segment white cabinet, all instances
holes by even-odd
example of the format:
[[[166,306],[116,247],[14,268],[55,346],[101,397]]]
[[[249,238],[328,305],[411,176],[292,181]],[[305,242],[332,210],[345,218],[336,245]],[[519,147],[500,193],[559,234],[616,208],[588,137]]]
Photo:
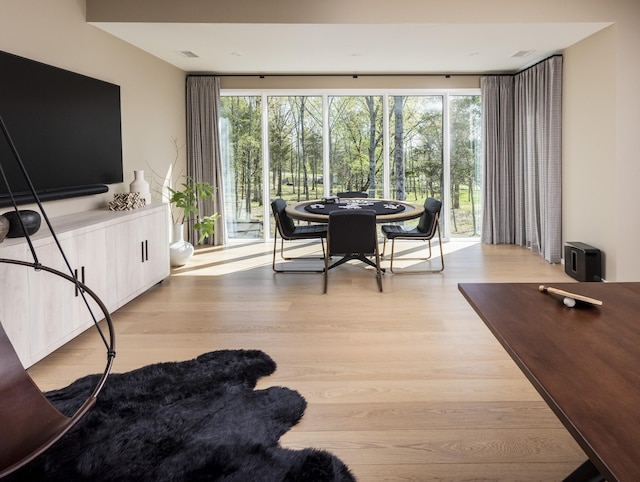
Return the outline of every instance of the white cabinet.
[[[29,268],[12,264],[0,263],[0,320],[22,363],[26,366],[30,363],[30,330],[28,316],[30,307],[29,292],[24,288],[28,286],[27,279]],[[4,247],[0,243],[0,257],[15,260],[26,260],[26,245],[22,244]]]
[[[31,334],[30,352],[33,360],[39,360],[92,325],[94,315],[97,321],[104,318],[102,311],[91,297],[83,294],[74,282],[44,271],[29,270],[28,279],[30,296],[32,300],[30,316]],[[60,236],[59,241],[71,269],[71,272],[52,237],[48,243],[37,246],[36,251],[40,263],[44,265],[75,277],[96,293],[107,306],[109,295],[107,288],[105,238],[105,229],[98,228],[82,233],[70,232]]]
[[[116,291],[119,304],[122,305],[168,276],[169,272],[169,243],[168,238],[167,211],[156,211],[119,224],[113,227],[110,234],[115,242],[115,252],[112,251],[112,256],[118,260],[116,274]]]
[[[71,268],[71,273],[97,294],[110,313],[169,275],[168,222],[167,205],[161,204],[124,212],[94,211],[50,220]],[[0,267],[0,319],[24,366],[28,367],[93,325],[93,318],[85,305],[85,298],[98,322],[105,315],[89,295],[83,298],[73,282],[42,270],[2,263]],[[51,235],[44,226],[32,239],[39,263],[69,275],[69,269]],[[32,256],[25,239],[7,239],[0,246],[0,258],[32,261]]]

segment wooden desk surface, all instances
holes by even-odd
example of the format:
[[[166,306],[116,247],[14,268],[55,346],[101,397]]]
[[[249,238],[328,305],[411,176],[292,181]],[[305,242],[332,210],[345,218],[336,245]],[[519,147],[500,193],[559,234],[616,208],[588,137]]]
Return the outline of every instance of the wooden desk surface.
[[[540,292],[537,284],[519,283],[511,284],[461,283],[458,288],[586,453],[593,464],[608,481],[640,481],[640,283],[558,283],[551,286],[602,300],[604,305],[598,307],[588,306],[565,307],[560,297]]]
[[[390,202],[403,205],[405,208],[402,212],[380,215],[377,216],[376,220],[378,223],[385,222],[394,222],[412,219],[420,217],[424,211],[424,205],[401,201],[367,198],[368,201],[381,202]],[[311,201],[304,201],[296,203],[288,204],[285,211],[291,218],[307,221],[326,223],[329,216],[324,214],[316,214],[305,210],[306,205],[319,203],[322,201],[316,200]],[[345,202],[351,199],[344,199]]]

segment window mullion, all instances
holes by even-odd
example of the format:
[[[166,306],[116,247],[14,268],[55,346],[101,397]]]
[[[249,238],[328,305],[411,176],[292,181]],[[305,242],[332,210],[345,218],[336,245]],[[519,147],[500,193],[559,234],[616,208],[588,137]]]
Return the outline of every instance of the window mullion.
[[[270,174],[269,151],[269,120],[268,98],[266,93],[261,94],[262,112],[262,123],[261,127],[262,137],[262,162],[263,184],[263,198],[266,202],[263,202],[263,238],[265,241],[271,239],[271,225],[270,221],[271,217],[270,206]]]

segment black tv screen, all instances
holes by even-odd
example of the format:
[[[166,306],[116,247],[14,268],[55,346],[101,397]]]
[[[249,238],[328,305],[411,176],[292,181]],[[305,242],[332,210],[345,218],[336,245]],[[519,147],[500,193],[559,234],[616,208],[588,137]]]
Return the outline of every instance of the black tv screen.
[[[108,191],[107,184],[123,182],[120,94],[120,87],[116,85],[0,51],[0,114],[41,201]],[[27,183],[20,171],[5,136],[0,133],[0,161],[12,190],[17,195],[19,204],[33,202]],[[0,176],[0,205],[9,205],[8,188]]]

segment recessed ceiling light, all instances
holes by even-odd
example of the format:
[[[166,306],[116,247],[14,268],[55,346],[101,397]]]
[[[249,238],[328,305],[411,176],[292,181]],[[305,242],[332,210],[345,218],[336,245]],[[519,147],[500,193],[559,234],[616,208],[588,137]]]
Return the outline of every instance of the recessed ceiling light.
[[[184,50],[186,51],[179,51],[179,54],[185,57],[190,58],[199,58],[199,56],[193,52],[188,50]]]
[[[470,56],[475,56],[479,55],[479,52],[477,51],[471,51],[473,52],[469,52],[465,55]]]
[[[244,55],[243,54],[242,52],[232,52],[231,55],[234,56],[240,57]]]
[[[511,57],[526,57],[533,53],[536,50],[520,50],[522,51],[518,51],[511,55]]]

